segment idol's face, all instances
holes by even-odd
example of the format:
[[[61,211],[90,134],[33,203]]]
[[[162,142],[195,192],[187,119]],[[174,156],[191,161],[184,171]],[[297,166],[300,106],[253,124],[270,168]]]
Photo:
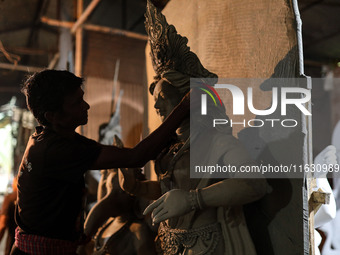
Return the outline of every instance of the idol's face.
[[[155,102],[154,106],[156,110],[162,121],[164,121],[178,103],[181,101],[182,97],[178,90],[173,86],[171,84],[164,80],[160,80],[155,86],[153,94]]]

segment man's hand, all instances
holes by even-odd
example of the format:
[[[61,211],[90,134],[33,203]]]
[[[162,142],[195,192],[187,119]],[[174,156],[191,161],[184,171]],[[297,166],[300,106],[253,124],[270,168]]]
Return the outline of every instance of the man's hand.
[[[158,223],[167,219],[183,215],[187,213],[191,210],[190,199],[190,195],[188,191],[178,189],[174,189],[166,193],[161,197],[146,208],[143,214],[145,215],[152,212],[151,216],[153,223]]]
[[[198,89],[194,89],[196,88],[192,89],[184,96],[179,104],[179,107],[185,112],[190,113],[190,108],[195,109],[199,109],[200,107],[200,98],[201,94]]]

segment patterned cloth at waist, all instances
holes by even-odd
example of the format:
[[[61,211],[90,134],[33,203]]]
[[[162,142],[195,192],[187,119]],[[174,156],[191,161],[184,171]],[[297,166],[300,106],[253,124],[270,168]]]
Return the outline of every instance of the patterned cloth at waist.
[[[29,254],[40,255],[75,255],[78,244],[78,242],[74,242],[65,240],[54,239],[46,237],[35,235],[27,234],[22,232],[18,226],[15,235],[15,246],[19,248],[22,251]]]
[[[183,255],[187,254],[187,251],[190,250],[190,254],[195,255],[209,255],[214,254],[216,248],[219,242],[222,238],[222,234],[220,225],[218,222],[201,227],[187,230],[179,229],[175,229],[169,228],[166,223],[162,222],[160,225],[158,232],[158,235],[156,239],[156,249],[158,254],[175,255]],[[195,249],[194,246],[199,246],[199,249]]]

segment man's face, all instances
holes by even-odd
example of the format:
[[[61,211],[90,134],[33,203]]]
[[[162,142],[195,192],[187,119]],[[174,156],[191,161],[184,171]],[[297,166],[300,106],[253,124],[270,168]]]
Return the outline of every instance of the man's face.
[[[153,94],[155,102],[154,106],[156,110],[162,121],[164,121],[174,108],[180,101],[182,97],[176,88],[164,80],[160,80],[156,85]]]
[[[76,129],[79,125],[83,125],[87,124],[88,118],[88,110],[90,107],[88,103],[83,98],[84,94],[83,90],[79,87],[76,91],[68,95],[64,98],[63,109],[63,110],[57,113],[56,114],[58,125],[63,127],[66,128],[71,128]]]

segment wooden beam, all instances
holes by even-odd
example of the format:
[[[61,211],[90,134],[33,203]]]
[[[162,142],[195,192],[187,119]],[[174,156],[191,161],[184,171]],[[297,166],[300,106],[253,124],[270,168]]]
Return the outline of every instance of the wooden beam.
[[[76,29],[75,44],[75,75],[81,77],[82,75],[82,50],[83,46],[82,42],[83,38],[83,31],[82,27],[78,26]],[[78,21],[83,15],[82,16],[83,7],[83,0],[77,0],[77,13]],[[71,30],[76,26],[76,24],[75,23]]]
[[[41,55],[54,54],[58,51],[54,50],[48,50],[35,48],[19,47],[7,47],[6,45],[6,49],[11,52],[19,54],[30,55]]]
[[[47,25],[48,24],[41,23],[40,28],[40,30],[45,32],[48,33],[53,34],[57,36],[59,35],[59,31],[58,28]]]
[[[5,63],[0,63],[0,68],[5,69],[19,71],[29,72],[29,73],[42,71],[43,69],[44,71],[45,67],[34,67],[30,66],[16,65]]]
[[[50,62],[47,68],[48,69],[54,69],[60,56],[60,53],[59,52],[55,54],[53,58]]]
[[[309,215],[308,219],[309,231],[309,253],[307,253],[313,255],[315,254],[315,250],[314,229],[314,216],[316,212],[315,203],[314,205],[312,196],[313,190],[316,186],[316,179],[311,176],[311,173],[308,173],[307,177],[305,177],[307,180],[308,199]]]
[[[148,37],[145,35],[137,33],[119,29],[114,28],[106,27],[101,26],[93,25],[88,24],[83,27],[87,30],[105,33],[123,36],[127,37],[141,40],[146,41],[148,40]]]
[[[330,202],[330,193],[324,192],[320,189],[318,191],[314,191],[311,196],[312,202],[315,204],[329,204]]]
[[[82,75],[82,52],[83,42],[82,44],[83,36],[83,29],[80,25],[81,23],[77,24],[83,16],[83,0],[77,0],[77,22],[73,26],[71,29],[72,32],[74,28],[75,34],[75,75],[79,77],[83,76]],[[83,126],[79,126],[76,130],[78,133],[82,134],[84,133]],[[85,11],[87,11],[88,10],[90,6],[94,1],[91,2],[91,3]],[[85,21],[85,18],[84,20],[82,23]]]
[[[124,36],[127,37],[141,40],[145,41],[149,38],[145,35],[129,31],[108,27],[95,25],[87,24],[86,24],[82,27],[87,30],[111,34]],[[52,19],[45,17],[41,17],[41,21],[47,24],[52,26],[70,28],[72,27],[74,23],[73,22],[61,21]]]
[[[75,22],[62,21],[48,18],[44,16],[41,17],[41,22],[42,22],[51,26],[60,27],[68,28],[72,28],[72,27],[74,23]]]
[[[80,26],[85,22],[88,17],[96,7],[101,0],[92,0],[92,1],[88,6],[86,9],[81,15],[71,29],[71,33],[74,34],[79,26]]]

